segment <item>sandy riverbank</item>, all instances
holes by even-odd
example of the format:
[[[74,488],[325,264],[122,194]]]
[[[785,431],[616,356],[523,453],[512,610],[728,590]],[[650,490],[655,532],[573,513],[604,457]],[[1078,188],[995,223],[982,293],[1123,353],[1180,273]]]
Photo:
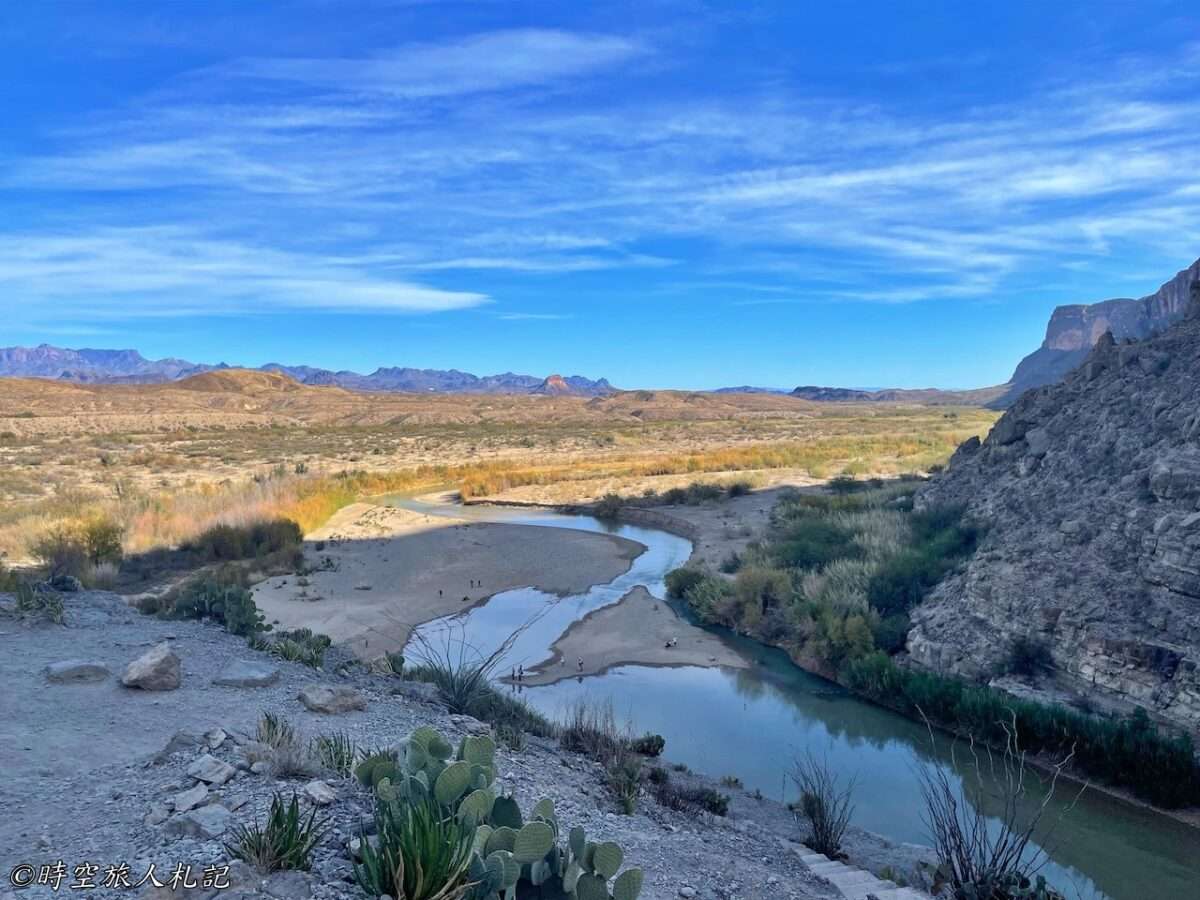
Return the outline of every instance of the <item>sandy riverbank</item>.
[[[365,660],[402,648],[415,625],[467,609],[500,592],[528,586],[562,596],[585,592],[593,584],[606,583],[627,571],[644,548],[638,543],[613,535],[515,524],[480,523],[359,502],[340,511],[306,540],[306,560],[315,571],[303,576],[289,575],[269,579],[254,587],[254,599],[269,621],[284,629],[306,627],[328,636]]]
[[[526,675],[523,683],[532,686],[550,684],[568,677],[597,675],[617,666],[631,664],[657,666],[721,666],[745,668],[748,662],[711,633],[691,625],[681,618],[664,602],[655,598],[642,586],[631,591],[617,603],[594,611],[576,623],[552,645],[553,657],[547,662],[531,667],[534,671]],[[664,645],[673,638],[678,642],[672,648]]]

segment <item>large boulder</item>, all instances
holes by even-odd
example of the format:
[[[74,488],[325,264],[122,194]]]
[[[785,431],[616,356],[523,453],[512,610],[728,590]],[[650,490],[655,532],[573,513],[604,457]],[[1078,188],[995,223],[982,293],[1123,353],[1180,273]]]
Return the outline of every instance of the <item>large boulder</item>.
[[[264,663],[241,660],[234,660],[228,664],[220,674],[213,679],[213,684],[221,686],[238,687],[263,687],[271,685],[277,682],[279,678],[279,669],[275,666]]]
[[[164,641],[151,649],[128,665],[122,677],[122,684],[128,687],[139,688],[144,690],[161,691],[178,689],[181,682],[181,666],[179,657],[174,653],[169,642]]]
[[[326,714],[338,714],[356,710],[365,710],[367,705],[366,697],[354,688],[341,685],[318,684],[309,686],[300,691],[298,698],[305,707],[311,711]]]
[[[46,680],[52,683],[61,683],[98,682],[107,679],[110,674],[109,670],[103,663],[79,660],[65,660],[48,665],[43,670]]]

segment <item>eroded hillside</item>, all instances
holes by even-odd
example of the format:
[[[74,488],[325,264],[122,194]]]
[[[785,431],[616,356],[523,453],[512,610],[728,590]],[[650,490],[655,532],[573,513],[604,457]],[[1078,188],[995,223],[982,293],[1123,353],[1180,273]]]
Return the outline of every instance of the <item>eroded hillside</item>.
[[[982,443],[972,438],[955,453],[946,473],[921,491],[918,504],[961,504],[989,530],[979,550],[962,571],[949,577],[915,613],[908,648],[914,658],[930,667],[979,677],[1001,673],[1013,642],[1025,636],[1050,651],[1056,684],[1051,687],[1122,709],[1134,705],[1197,733],[1200,727],[1200,282],[1193,282],[1187,317],[1155,338],[1118,344],[1107,334],[1063,383],[1029,391],[1005,414]]]

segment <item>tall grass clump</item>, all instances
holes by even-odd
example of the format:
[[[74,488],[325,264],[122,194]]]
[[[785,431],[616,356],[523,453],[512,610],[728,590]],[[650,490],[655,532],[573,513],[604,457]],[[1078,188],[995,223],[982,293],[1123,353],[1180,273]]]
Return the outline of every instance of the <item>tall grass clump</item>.
[[[326,831],[326,819],[318,820],[315,806],[306,819],[301,813],[297,796],[293,793],[290,802],[285,804],[282,796],[277,793],[273,797],[266,823],[234,826],[231,840],[223,845],[231,857],[246,862],[264,873],[286,870],[309,870],[312,854]]]
[[[375,814],[377,844],[362,838],[361,862],[354,864],[354,875],[359,884],[370,897],[389,896],[397,900],[459,900],[471,889],[468,877],[476,830],[474,823],[451,816],[445,816],[431,799],[404,804],[377,802]]]

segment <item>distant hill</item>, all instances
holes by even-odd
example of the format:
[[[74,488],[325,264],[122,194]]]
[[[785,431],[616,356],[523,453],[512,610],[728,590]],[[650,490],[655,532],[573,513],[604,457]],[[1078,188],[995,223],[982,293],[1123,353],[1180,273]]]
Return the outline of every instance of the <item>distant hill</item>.
[[[978,406],[989,405],[1008,390],[1008,384],[969,390],[913,389],[895,389],[867,390],[814,386],[799,386],[791,392],[791,396],[814,402],[893,402],[935,406],[940,405]]]
[[[756,394],[762,393],[771,394],[785,394],[790,393],[788,389],[784,388],[774,388],[743,385],[744,386],[727,387],[717,388],[711,392],[720,394],[727,393]]]
[[[548,378],[510,373],[482,376],[459,371],[392,367],[380,368],[367,375],[345,370],[335,371],[308,366],[291,366],[269,362],[256,371],[282,374],[299,383],[312,386],[335,386],[358,391],[426,393],[536,394],[551,393],[594,397],[610,394],[615,390],[606,379],[593,380],[579,375],[564,377],[555,375]],[[22,377],[45,378],[84,384],[150,384],[172,382],[207,373],[228,371],[233,368],[225,363],[210,365],[172,358],[149,360],[135,350],[69,349],[44,344],[32,348],[16,347],[0,348],[0,377]]]
[[[1047,325],[1045,338],[1041,346],[1018,363],[1008,390],[992,404],[999,408],[1008,407],[1023,393],[1029,389],[1059,382],[1082,362],[1103,334],[1110,331],[1116,340],[1144,339],[1161,331],[1182,318],[1188,302],[1190,285],[1200,277],[1200,259],[1179,273],[1155,292],[1139,299],[1117,298],[1089,304],[1062,305],[1054,310]]]

